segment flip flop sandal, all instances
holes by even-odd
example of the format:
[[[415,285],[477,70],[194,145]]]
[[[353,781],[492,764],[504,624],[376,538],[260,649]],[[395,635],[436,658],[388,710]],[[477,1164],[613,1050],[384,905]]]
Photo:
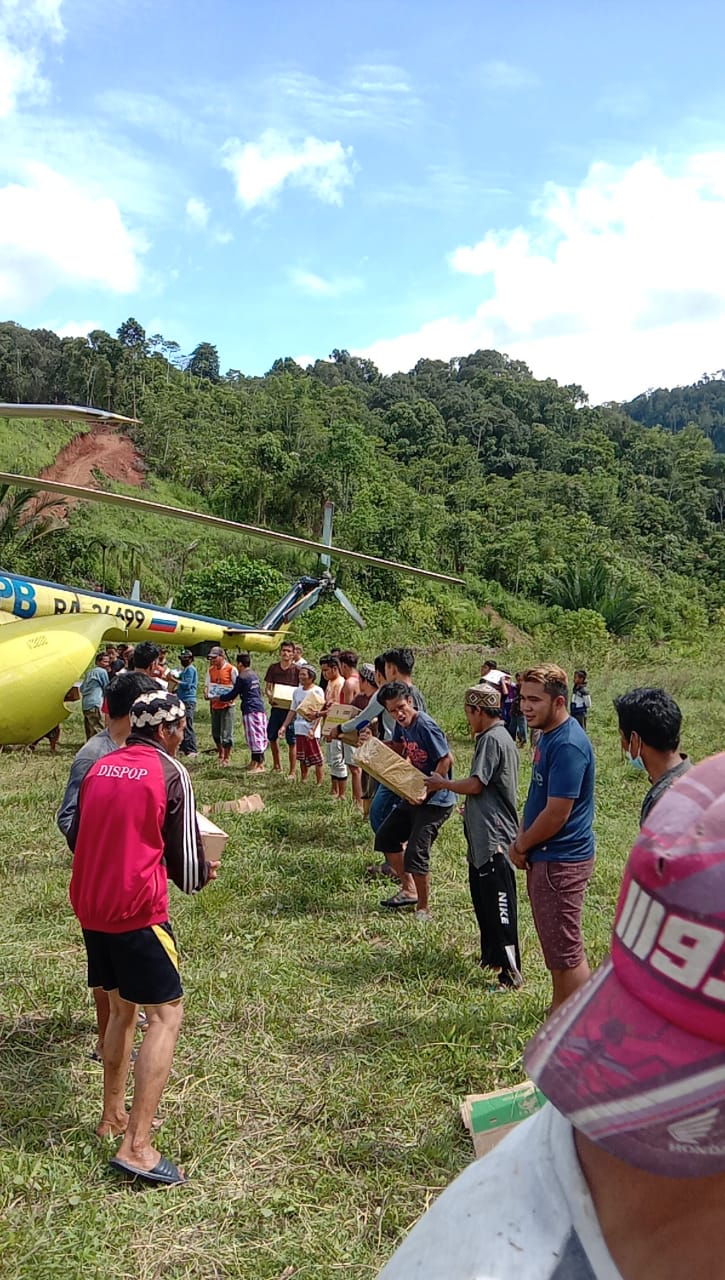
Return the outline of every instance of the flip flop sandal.
[[[116,1157],[109,1161],[109,1167],[128,1176],[137,1177],[154,1184],[175,1185],[188,1181],[187,1177],[182,1175],[176,1165],[166,1157],[162,1157],[153,1169],[147,1170],[133,1166]]]
[[[400,892],[389,898],[385,899],[380,902],[381,906],[389,909],[398,910],[417,907],[417,898],[411,898]]]

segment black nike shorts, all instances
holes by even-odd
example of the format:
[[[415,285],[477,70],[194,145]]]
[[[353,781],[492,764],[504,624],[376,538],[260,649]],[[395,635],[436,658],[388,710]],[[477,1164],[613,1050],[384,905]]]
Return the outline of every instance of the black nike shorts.
[[[102,987],[107,991],[118,989],[120,997],[129,1002],[144,1005],[162,1004],[181,999],[183,992],[179,972],[179,961],[176,943],[170,924],[166,922],[140,929],[121,933],[112,933],[83,930],[88,962],[88,986],[92,988]]]

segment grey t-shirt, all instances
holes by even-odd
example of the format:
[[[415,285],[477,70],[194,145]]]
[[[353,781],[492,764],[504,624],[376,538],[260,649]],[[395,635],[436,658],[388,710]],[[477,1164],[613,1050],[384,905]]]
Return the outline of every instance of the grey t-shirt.
[[[642,804],[640,816],[640,826],[642,826],[653,807],[674,782],[692,767],[692,762],[688,756],[682,755],[680,764],[667,772],[652,786],[645,796]]]
[[[104,729],[100,733],[93,735],[77,753],[72,764],[68,784],[56,818],[57,825],[66,838],[71,827],[77,806],[81,784],[94,763],[105,756],[119,749],[108,730]]]
[[[519,762],[518,750],[502,721],[497,721],[491,728],[477,735],[470,773],[485,785],[481,794],[466,797],[464,811],[464,830],[467,838],[469,862],[475,867],[480,868],[501,848],[504,852],[515,837],[518,829],[517,800]]]
[[[384,731],[384,741],[391,741],[396,722],[384,708],[376,692],[371,698],[365,709],[360,711],[357,715],[346,722],[346,728],[348,732],[359,729],[360,724],[368,722],[377,717],[381,717]],[[421,692],[415,685],[410,685],[409,691],[413,704],[418,711],[427,712],[425,700]]]

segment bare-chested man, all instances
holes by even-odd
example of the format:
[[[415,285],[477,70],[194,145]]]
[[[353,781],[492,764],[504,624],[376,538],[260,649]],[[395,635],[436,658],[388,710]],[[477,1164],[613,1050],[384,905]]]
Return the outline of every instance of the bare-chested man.
[[[343,744],[335,737],[327,742],[325,754],[331,778],[331,794],[334,799],[344,799],[347,788],[348,769],[344,759]],[[343,701],[344,678],[341,672],[338,657],[326,654],[321,661],[322,676],[326,679],[324,714],[328,712],[332,705]]]
[[[344,682],[342,691],[341,702],[346,705],[354,705],[356,699],[360,693],[360,680],[358,670],[359,655],[351,650],[342,650],[339,655],[339,663]],[[352,757],[353,748],[345,743],[343,750],[345,762],[351,774],[353,798],[356,805],[360,811],[364,811],[362,791],[362,779],[360,766],[354,764]]]

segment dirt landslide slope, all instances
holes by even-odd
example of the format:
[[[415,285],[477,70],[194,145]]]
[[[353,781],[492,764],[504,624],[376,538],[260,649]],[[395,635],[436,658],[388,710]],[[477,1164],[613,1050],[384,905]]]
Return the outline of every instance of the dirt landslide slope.
[[[130,438],[107,426],[98,425],[86,433],[76,435],[58,454],[53,464],[41,471],[41,477],[63,483],[99,488],[93,472],[99,472],[109,479],[129,485],[140,486],[144,478],[144,469],[142,460]]]

